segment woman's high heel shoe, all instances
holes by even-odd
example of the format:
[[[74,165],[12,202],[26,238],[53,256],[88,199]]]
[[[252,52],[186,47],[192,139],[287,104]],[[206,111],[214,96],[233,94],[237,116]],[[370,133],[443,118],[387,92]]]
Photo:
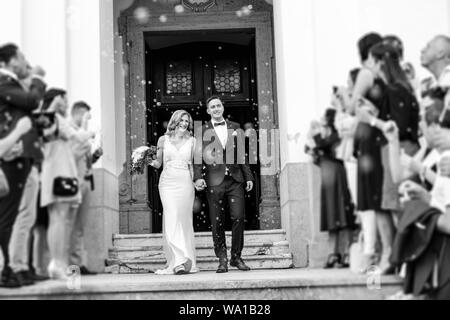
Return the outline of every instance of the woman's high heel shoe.
[[[335,267],[336,265],[341,263],[342,258],[340,254],[332,254],[330,255],[329,256],[327,262],[324,267],[324,269],[331,269]]]
[[[338,266],[338,268],[342,269],[346,269],[350,268],[350,259],[349,254],[344,254],[342,259]]]

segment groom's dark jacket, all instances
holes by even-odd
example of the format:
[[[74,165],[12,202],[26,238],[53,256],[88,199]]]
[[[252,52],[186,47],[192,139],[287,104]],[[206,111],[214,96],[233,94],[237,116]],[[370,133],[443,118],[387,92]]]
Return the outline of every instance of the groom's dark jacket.
[[[254,178],[248,163],[248,158],[246,154],[245,135],[239,124],[230,121],[226,121],[226,125],[228,130],[228,138],[226,148],[224,149],[211,121],[210,121],[202,127],[201,131],[195,131],[196,143],[196,147],[194,159],[194,180],[204,179],[209,187],[219,186],[224,181],[227,171],[236,182],[243,183],[250,181],[254,182]]]

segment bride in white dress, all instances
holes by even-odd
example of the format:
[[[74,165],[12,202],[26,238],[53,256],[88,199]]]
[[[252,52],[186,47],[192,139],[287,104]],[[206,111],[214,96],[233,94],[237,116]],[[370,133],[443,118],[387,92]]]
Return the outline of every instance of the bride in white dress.
[[[183,110],[179,110],[174,113],[168,125],[167,133],[159,139],[157,158],[151,165],[158,169],[163,165],[163,171],[160,178],[159,187],[160,196],[163,206],[163,228],[164,248],[167,264],[165,269],[156,271],[156,274],[164,275],[183,274],[198,272],[196,262],[195,241],[193,223],[193,210],[195,195],[193,179],[193,154],[194,150],[193,121],[189,113]]]

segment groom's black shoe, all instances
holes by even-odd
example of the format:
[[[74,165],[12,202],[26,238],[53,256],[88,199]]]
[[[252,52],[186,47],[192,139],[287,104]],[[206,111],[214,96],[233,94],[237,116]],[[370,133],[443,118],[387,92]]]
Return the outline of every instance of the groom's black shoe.
[[[228,271],[228,259],[226,258],[219,258],[219,266],[216,272],[217,273],[227,273]]]
[[[251,269],[245,264],[243,260],[239,257],[240,258],[235,258],[230,261],[230,265],[237,268],[242,271],[250,271]]]

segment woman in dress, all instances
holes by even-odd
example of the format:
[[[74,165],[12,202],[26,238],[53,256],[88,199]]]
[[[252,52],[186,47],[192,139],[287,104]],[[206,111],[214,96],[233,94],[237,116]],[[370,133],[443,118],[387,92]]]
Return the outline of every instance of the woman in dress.
[[[362,67],[359,72],[353,89],[350,93],[348,90],[340,90],[339,94],[343,99],[346,108],[349,112],[358,116],[358,122],[354,139],[354,155],[357,160],[357,208],[361,224],[364,237],[364,247],[365,263],[367,267],[377,263],[376,258],[377,228],[377,215],[381,208],[383,176],[382,174],[383,170],[381,158],[381,144],[382,132],[369,124],[359,121],[361,109],[369,110],[373,114],[379,114],[384,94],[384,83],[379,79],[371,68],[370,53],[371,48],[377,44],[382,42],[383,38],[378,33],[369,33],[362,37],[358,42],[359,52],[362,63]],[[363,103],[369,101],[371,103]]]
[[[380,43],[371,48],[369,63],[371,69],[379,81],[382,88],[382,98],[377,105],[378,115],[361,114],[361,119],[384,132],[389,121],[393,121],[398,128],[401,147],[407,155],[412,156],[419,150],[418,134],[419,116],[419,106],[412,87],[400,63],[401,56],[396,48],[388,44]],[[395,231],[394,222],[392,214],[400,210],[399,198],[397,192],[398,186],[393,180],[389,160],[389,149],[383,136],[381,150],[383,173],[382,193],[380,210],[377,215],[377,227],[382,241],[383,249],[381,257],[380,266],[384,273],[392,273],[394,269],[390,266],[389,259]]]
[[[159,139],[157,157],[151,164],[155,169],[163,168],[159,184],[159,192],[163,207],[163,226],[164,248],[167,264],[165,270],[157,270],[157,274],[165,275],[182,274],[198,272],[196,265],[195,241],[193,225],[193,210],[195,195],[193,180],[193,152],[194,148],[193,121],[189,113],[183,110],[175,111],[169,122],[166,134]]]
[[[321,231],[329,233],[335,244],[334,253],[330,254],[325,265],[326,269],[337,267],[344,268],[349,267],[349,258],[348,251],[352,238],[351,232],[343,232],[355,229],[355,222],[354,207],[348,185],[346,169],[343,161],[336,158],[336,149],[339,145],[341,141],[334,124],[336,112],[334,109],[328,109],[322,123],[312,122],[310,134],[314,142],[313,154],[316,164],[321,168]],[[340,246],[340,240],[341,236],[347,236],[346,242],[344,246]]]
[[[67,117],[68,107],[65,90],[51,89],[45,94],[43,103],[42,110],[48,112],[55,112],[57,127],[56,131],[50,130],[51,134],[47,135],[45,129],[46,141],[44,148],[44,160],[42,164],[40,203],[42,207],[47,207],[49,218],[49,225],[47,234],[49,251],[51,260],[47,268],[50,279],[59,279],[64,280],[68,279],[67,270],[69,263],[70,240],[75,221],[76,211],[82,200],[81,193],[76,189],[76,194],[64,196],[60,194],[55,194],[54,188],[56,179],[60,177],[77,179],[78,175],[77,162],[78,161],[71,143],[76,141],[80,148],[87,148],[83,151],[89,150],[89,140],[94,137],[94,133],[77,131],[72,128]],[[77,154],[83,153],[78,151]]]

